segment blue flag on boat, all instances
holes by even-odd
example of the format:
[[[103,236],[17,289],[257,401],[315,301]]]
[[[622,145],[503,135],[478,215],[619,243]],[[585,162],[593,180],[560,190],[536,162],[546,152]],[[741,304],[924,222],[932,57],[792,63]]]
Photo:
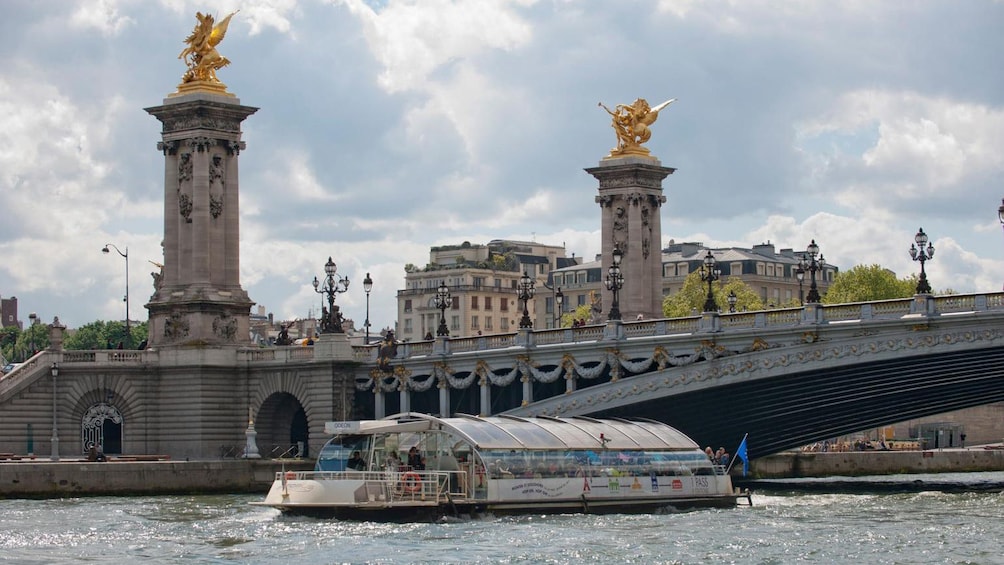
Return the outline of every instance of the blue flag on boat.
[[[736,457],[742,460],[743,464],[743,476],[745,477],[748,472],[749,460],[747,448],[747,436],[745,436],[741,442],[736,451]]]

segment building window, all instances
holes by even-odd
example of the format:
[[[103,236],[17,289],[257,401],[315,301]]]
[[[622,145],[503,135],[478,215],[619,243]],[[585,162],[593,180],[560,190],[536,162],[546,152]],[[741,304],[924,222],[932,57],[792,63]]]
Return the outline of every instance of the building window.
[[[756,266],[756,274],[760,276],[764,276],[765,270],[765,265],[762,263],[757,263]]]
[[[508,307],[509,301],[506,297],[502,297],[501,296],[499,304],[500,306],[499,310],[504,312],[508,311]]]
[[[545,297],[545,313],[549,314],[553,314],[554,310],[554,299],[551,297]]]
[[[479,328],[479,320],[478,316],[472,316],[471,321],[471,326],[472,330],[478,330]]]
[[[509,322],[508,318],[504,317],[500,319],[500,330],[504,332],[509,331]]]
[[[490,332],[493,328],[492,318],[490,317],[486,317],[485,320],[484,329]]]
[[[576,283],[582,285],[580,284],[585,284],[586,282],[587,273],[585,272],[580,272],[576,274]]]
[[[451,318],[451,330],[454,331],[459,331],[460,329],[460,316],[454,314]]]
[[[774,264],[767,264],[766,267],[766,276],[771,277],[773,277],[775,269],[774,268]]]
[[[408,313],[412,312],[413,307],[412,306],[412,300],[410,299],[406,299],[404,303],[404,313]]]
[[[460,298],[457,296],[452,296],[452,299],[451,310],[459,310],[460,308]]]
[[[473,286],[476,288],[480,288],[485,285],[484,284],[485,281],[485,277],[473,277]]]
[[[586,296],[585,294],[581,294],[577,296],[577,306],[581,306],[585,304],[586,304]]]
[[[689,263],[680,263],[676,265],[676,275],[681,277],[689,274]]]
[[[492,300],[490,296],[486,296],[484,299],[484,308],[487,312],[488,311],[492,310]]]
[[[743,271],[742,266],[742,262],[732,262],[730,265],[730,276],[737,276],[741,275]]]
[[[501,289],[502,284],[502,280],[499,278],[495,278],[494,281],[494,287],[497,289]]]
[[[471,299],[471,309],[473,310],[477,310],[479,309],[478,296],[472,294]]]
[[[413,320],[410,318],[406,318],[404,321],[404,333],[408,334],[412,333],[413,330],[412,325]]]

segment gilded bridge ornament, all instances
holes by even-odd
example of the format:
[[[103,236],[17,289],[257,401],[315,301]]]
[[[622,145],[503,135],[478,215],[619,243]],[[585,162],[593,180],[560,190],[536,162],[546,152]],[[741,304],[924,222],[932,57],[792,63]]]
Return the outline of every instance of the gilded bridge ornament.
[[[216,76],[216,71],[230,64],[229,60],[218,53],[216,47],[224,38],[231,19],[237,12],[231,13],[216,25],[214,16],[197,12],[196,17],[198,21],[193,31],[185,40],[187,47],[181,51],[178,58],[184,60],[188,68],[182,79],[179,90],[183,90],[191,83],[207,83],[210,89],[217,90],[225,88]]]
[[[615,158],[625,156],[637,156],[650,157],[650,151],[641,145],[649,140],[651,136],[650,126],[657,120],[659,112],[677,99],[674,98],[666,101],[652,108],[645,99],[638,98],[631,105],[617,104],[613,112],[601,102],[598,105],[606,110],[612,116],[612,126],[617,136],[617,147],[605,158]]]

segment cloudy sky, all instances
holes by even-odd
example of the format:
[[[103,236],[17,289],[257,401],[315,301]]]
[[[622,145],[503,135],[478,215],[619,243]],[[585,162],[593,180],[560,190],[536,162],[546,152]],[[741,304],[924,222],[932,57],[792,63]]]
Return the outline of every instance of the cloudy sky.
[[[330,254],[353,285],[337,301],[360,326],[365,315],[364,275],[372,273],[371,318],[375,329],[395,323],[395,294],[404,284],[404,264],[426,265],[430,246],[511,238],[566,245],[569,254],[593,258],[600,248],[596,181],[586,173],[616,144],[608,115],[596,105],[679,99],[659,116],[648,148],[676,173],[666,179],[662,239],[748,247],[765,241],[802,250],[814,238],[828,261],[841,267],[877,263],[904,275],[918,270],[906,251],[921,226],[938,249],[927,270],[935,290],[998,291],[1004,280],[1004,238],[996,215],[1004,190],[1004,1],[912,2],[845,1],[357,0],[99,0],[76,2],[4,0],[0,7],[0,296],[18,296],[22,321],[33,310],[47,323],[55,315],[72,327],[100,319],[122,319],[125,260],[99,251],[109,241],[129,251],[131,316],[144,321],[163,230],[163,157],[156,149],[161,123],[143,111],[174,91],[185,68],[177,57],[200,9],[221,17],[239,8],[219,51],[233,62],[218,76],[243,104],[261,108],[243,124],[247,149],[240,154],[242,283],[252,299],[282,320],[308,316],[321,302],[310,283]]]

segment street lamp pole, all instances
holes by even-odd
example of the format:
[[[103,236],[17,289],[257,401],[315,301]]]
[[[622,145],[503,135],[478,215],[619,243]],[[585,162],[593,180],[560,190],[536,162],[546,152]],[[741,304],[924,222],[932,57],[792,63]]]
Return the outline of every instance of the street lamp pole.
[[[29,323],[30,341],[30,355],[27,356],[25,360],[31,357],[33,357],[37,350],[36,343],[36,330],[35,328],[39,322],[38,316],[34,311],[29,314],[30,325]]]
[[[337,267],[330,256],[324,267],[325,277],[323,284],[315,276],[312,282],[315,292],[326,295],[328,304],[327,311],[322,319],[321,333],[343,333],[340,315],[337,311],[334,302],[337,294],[347,292],[349,285],[349,278],[339,276],[336,280]]]
[[[612,292],[612,298],[611,307],[608,316],[608,320],[621,320],[622,316],[619,307],[619,292],[622,287],[623,289],[624,281],[623,273],[620,266],[624,253],[617,245],[612,252],[612,264],[608,269],[608,273],[605,282],[607,289]]]
[[[801,260],[795,270],[795,276],[798,282],[799,288],[799,299],[800,305],[804,305],[803,284],[804,279],[805,275],[805,270],[802,265]]]
[[[920,262],[921,268],[920,275],[916,289],[916,294],[930,294],[932,289],[927,279],[925,269],[925,262],[933,258],[934,248],[929,242],[928,236],[921,227],[915,237],[915,244],[911,244],[909,252],[913,260]]]
[[[109,248],[114,248],[117,253],[125,259],[125,274],[126,286],[124,302],[126,306],[125,329],[126,336],[125,339],[125,348],[131,347],[130,313],[129,300],[129,269],[128,248],[127,245],[124,252],[112,243],[108,243],[100,250],[107,255],[110,251]]]
[[[703,308],[704,312],[713,312],[718,310],[713,293],[713,282],[719,279],[721,274],[721,270],[716,268],[716,260],[710,249],[709,249],[703,261],[703,265],[701,271],[701,280],[708,282],[708,288],[706,300]]]
[[[821,299],[817,286],[816,279],[816,272],[822,270],[825,263],[824,258],[820,252],[819,247],[813,239],[807,248],[806,252],[803,256],[800,266],[803,271],[808,270],[810,274],[810,289],[805,302],[812,303],[819,303]]]
[[[449,337],[449,330],[445,318],[445,311],[452,303],[452,297],[448,287],[444,281],[441,281],[435,297],[435,305],[441,312],[439,324],[437,330],[437,336],[442,337]]]
[[[366,319],[364,324],[365,326],[365,344],[369,345],[370,321],[369,315],[370,315],[369,305],[370,303],[370,293],[372,289],[373,282],[368,271],[363,281],[363,286],[366,297]]]
[[[528,275],[525,270],[518,283],[518,299],[523,302],[523,313],[519,323],[519,329],[532,329],[533,323],[529,316],[528,307],[528,302],[534,295],[535,291],[534,287],[535,283]]]
[[[553,323],[554,327],[556,328],[560,326],[561,317],[563,313],[563,309],[562,308],[564,296],[562,292],[560,287],[558,286],[554,297],[555,307],[555,320]]]
[[[727,300],[729,305],[729,313],[735,313],[735,308],[738,298],[734,291],[735,290],[730,290],[727,296]]]
[[[1004,199],[1002,199],[1002,203],[998,210],[998,218],[1001,224],[1002,224],[1002,228],[1004,228]]]
[[[59,446],[57,416],[57,398],[56,387],[59,368],[58,363],[53,362],[51,366],[51,371],[53,387],[52,404],[52,419],[51,454],[50,459],[53,461],[59,461]]]

